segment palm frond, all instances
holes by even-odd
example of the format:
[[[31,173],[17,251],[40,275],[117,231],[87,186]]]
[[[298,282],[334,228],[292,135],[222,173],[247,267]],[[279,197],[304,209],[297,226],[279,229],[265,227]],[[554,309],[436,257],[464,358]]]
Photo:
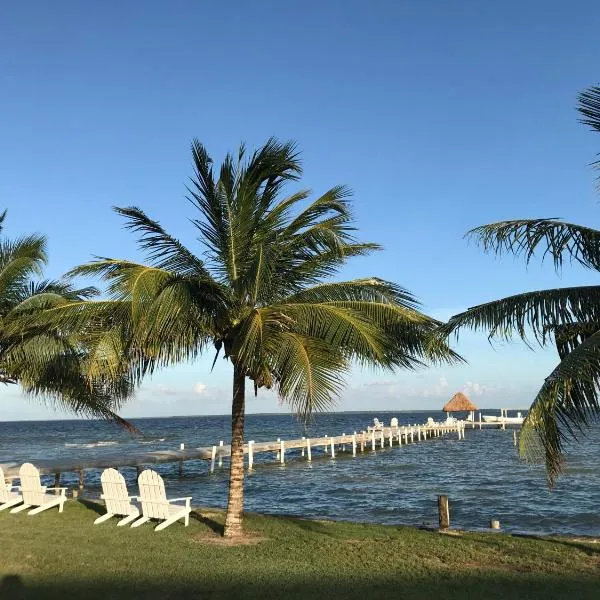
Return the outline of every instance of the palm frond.
[[[525,342],[531,334],[537,342],[543,345],[549,341],[548,333],[557,326],[581,321],[600,320],[600,286],[579,286],[581,287],[560,288],[523,293],[474,307],[451,318],[445,327],[446,333],[457,332],[462,328],[488,331],[490,339],[496,337],[509,341],[515,331]]]
[[[276,388],[282,400],[289,404],[302,419],[307,420],[313,412],[331,409],[343,388],[343,377],[349,366],[345,357],[329,344],[322,341],[295,333],[282,333],[279,348],[270,354],[270,368],[275,374]]]
[[[499,222],[481,226],[470,231],[467,235],[476,238],[486,252],[491,251],[499,255],[505,252],[511,253],[517,256],[523,255],[528,263],[531,260],[539,246],[543,247],[542,260],[547,256],[551,257],[557,270],[561,268],[565,257],[575,261],[588,268],[600,270],[600,231],[590,228],[553,219],[528,219]]]
[[[203,262],[192,253],[178,240],[169,235],[159,223],[151,219],[140,209],[136,207],[119,208],[115,206],[114,211],[125,217],[127,222],[126,227],[132,231],[140,233],[139,242],[140,248],[146,252],[153,265],[161,269],[173,272],[181,276],[194,276],[209,279],[210,275],[206,269]]]
[[[531,460],[543,458],[546,465],[548,480],[551,485],[562,470],[564,446],[566,440],[574,438],[600,416],[600,403],[598,393],[598,383],[600,379],[600,331],[596,331],[566,355],[546,380],[537,395],[523,426],[520,448],[523,456]]]

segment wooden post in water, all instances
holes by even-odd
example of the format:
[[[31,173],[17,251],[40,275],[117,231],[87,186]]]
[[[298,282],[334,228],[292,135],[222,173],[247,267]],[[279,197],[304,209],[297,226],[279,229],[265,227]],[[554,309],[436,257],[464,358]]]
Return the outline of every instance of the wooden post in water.
[[[421,427],[417,427],[417,437],[418,441],[421,441]]]
[[[307,458],[308,462],[311,462],[311,450],[310,439],[307,438],[306,443],[307,454]]]
[[[142,470],[140,465],[136,465],[136,479],[140,475]]]
[[[375,431],[374,428],[371,432],[372,436],[372,451],[375,451],[376,449],[375,435]]]
[[[365,433],[363,430],[361,433],[360,446],[361,453],[362,452],[364,452],[365,442]]]
[[[414,441],[414,429],[415,428],[411,427],[410,432],[411,439],[411,443],[415,442]]]
[[[178,469],[179,477],[183,477],[184,471],[184,463],[183,461],[179,461],[178,465]]]
[[[276,455],[276,460],[280,460],[280,449],[278,449]],[[279,444],[281,440],[280,437],[277,437],[277,441]],[[325,437],[327,437],[326,435]]]
[[[449,503],[448,496],[444,495],[438,495],[438,507],[439,525],[440,529],[447,529],[450,525],[450,520]]]
[[[390,430],[389,435],[389,444],[390,448],[393,447],[393,432],[394,431]]]
[[[384,431],[383,426],[381,430],[380,440],[381,444],[381,448],[384,448],[385,444],[384,435]]]
[[[84,487],[84,471],[83,469],[79,471],[79,488],[81,491]]]
[[[223,463],[222,454],[223,441],[221,440],[219,443],[220,448],[219,451],[219,458],[218,465],[221,469]]]
[[[60,477],[61,473],[56,471],[55,476],[54,488],[59,488],[60,486]],[[60,494],[60,490],[56,489],[55,490],[55,494],[58,495]]]
[[[346,451],[346,444],[344,443],[342,443],[342,446],[341,451],[344,452]],[[342,434],[343,439],[346,435],[344,431]]]
[[[253,456],[254,452],[253,448],[254,444],[254,440],[252,440],[248,442],[248,469],[250,472],[253,468],[254,457]]]
[[[481,431],[482,427],[482,415],[480,410],[479,415],[479,428]]]
[[[304,446],[301,450],[301,456],[304,457],[305,455],[305,450]],[[304,435],[302,438],[302,440],[305,440],[306,439]]]
[[[216,453],[217,449],[216,445],[213,445],[212,448],[211,457],[210,472],[213,473],[215,469],[215,465]]]
[[[356,436],[357,438],[357,435],[356,430],[353,435],[352,442],[352,447],[353,457],[356,457],[357,441]]]
[[[280,461],[282,465],[284,464],[285,460],[284,455],[285,457],[285,444],[283,440],[280,440]]]
[[[332,459],[335,458],[335,451],[334,442],[334,438],[332,435],[331,440],[331,457]]]
[[[180,445],[180,449],[182,452],[185,448],[185,445],[186,444],[182,443]]]
[[[514,446],[517,446],[517,437],[516,430],[513,430],[513,440]]]

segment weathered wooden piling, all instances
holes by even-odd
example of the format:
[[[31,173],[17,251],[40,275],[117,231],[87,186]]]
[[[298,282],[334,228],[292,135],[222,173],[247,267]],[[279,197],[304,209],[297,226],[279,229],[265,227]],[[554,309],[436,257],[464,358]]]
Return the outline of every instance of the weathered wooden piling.
[[[438,509],[439,525],[440,529],[447,529],[450,525],[450,518],[449,503],[448,496],[444,495],[438,495]]]

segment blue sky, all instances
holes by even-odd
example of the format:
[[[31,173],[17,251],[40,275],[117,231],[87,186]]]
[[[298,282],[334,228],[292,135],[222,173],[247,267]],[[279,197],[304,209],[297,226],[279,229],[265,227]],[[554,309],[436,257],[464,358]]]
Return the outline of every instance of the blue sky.
[[[9,212],[7,234],[41,231],[49,236],[49,275],[56,276],[96,254],[138,259],[133,237],[124,231],[111,205],[139,205],[194,249],[194,232],[186,219],[194,215],[184,199],[186,178],[191,175],[189,143],[198,136],[217,161],[243,139],[251,148],[271,136],[296,139],[303,154],[305,172],[302,184],[319,192],[341,182],[354,188],[357,221],[363,238],[383,244],[385,252],[352,263],[343,274],[349,278],[373,274],[397,282],[414,292],[432,315],[443,318],[474,304],[531,289],[593,282],[594,274],[568,268],[559,279],[549,266],[525,265],[511,258],[494,259],[463,239],[464,232],[481,223],[517,217],[559,217],[596,226],[599,207],[590,163],[600,149],[600,139],[577,122],[576,94],[600,79],[599,3],[543,1],[488,3],[469,1],[276,2],[272,1],[207,3],[190,1],[85,3],[70,1],[13,3],[4,7],[0,27],[0,200]],[[457,346],[470,365],[411,373],[355,372],[338,406],[340,410],[437,408],[456,390],[465,389],[480,406],[527,406],[556,358],[551,351],[533,353],[519,344],[489,346],[484,335],[463,335]],[[146,383],[124,412],[125,416],[220,413],[229,412],[230,368],[222,363],[210,374],[210,358],[158,374]],[[61,417],[49,407],[28,403],[12,388],[3,390],[0,419]],[[250,412],[284,410],[269,393],[262,393],[247,406]]]

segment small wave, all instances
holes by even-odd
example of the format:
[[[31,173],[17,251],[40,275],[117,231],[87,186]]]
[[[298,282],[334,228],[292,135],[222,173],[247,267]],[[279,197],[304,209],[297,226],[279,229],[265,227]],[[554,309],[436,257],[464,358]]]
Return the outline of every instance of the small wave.
[[[64,443],[65,447],[78,448],[89,448],[102,447],[116,445],[120,442],[114,441],[99,441],[99,442],[79,444],[75,443]]]
[[[147,440],[141,441],[138,443],[143,444],[152,444],[160,442],[164,442],[166,438],[160,438],[152,440]]]

